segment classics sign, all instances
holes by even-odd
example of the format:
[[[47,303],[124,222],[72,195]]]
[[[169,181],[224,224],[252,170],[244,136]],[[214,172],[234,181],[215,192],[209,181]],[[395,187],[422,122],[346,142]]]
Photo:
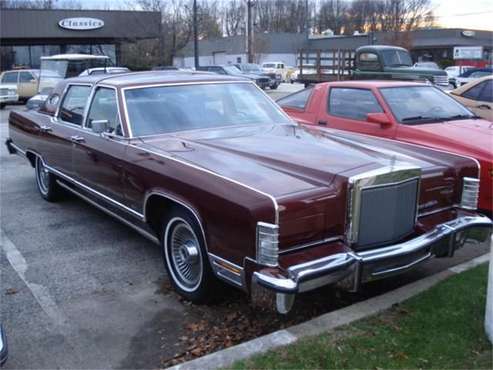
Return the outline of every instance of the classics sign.
[[[75,17],[73,18],[66,18],[59,21],[58,24],[61,28],[72,30],[82,31],[87,30],[92,30],[102,28],[104,25],[104,21],[100,19],[95,18],[81,17]]]

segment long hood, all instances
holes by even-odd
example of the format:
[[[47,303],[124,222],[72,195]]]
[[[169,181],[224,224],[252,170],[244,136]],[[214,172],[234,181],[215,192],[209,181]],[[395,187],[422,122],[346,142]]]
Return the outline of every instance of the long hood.
[[[154,151],[160,151],[166,154],[252,187],[278,198],[320,187],[331,188],[334,180],[338,176],[346,177],[384,167],[413,164],[423,168],[436,166],[428,160],[407,154],[399,154],[392,149],[398,149],[398,144],[387,144],[382,148],[360,140],[359,136],[335,131],[324,131],[293,125],[277,125],[275,126],[257,126],[188,132],[175,136],[158,137],[146,139],[144,145]]]
[[[424,144],[431,145],[439,144],[440,147],[463,154],[482,157],[491,157],[493,152],[493,123],[480,119],[473,120],[462,120],[412,126],[414,130],[419,133],[421,138],[420,142]]]

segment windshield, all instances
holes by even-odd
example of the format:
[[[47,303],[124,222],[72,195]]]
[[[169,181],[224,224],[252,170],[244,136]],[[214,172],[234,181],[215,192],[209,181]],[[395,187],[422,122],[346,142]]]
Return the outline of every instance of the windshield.
[[[233,66],[225,66],[223,67],[227,74],[236,75],[241,75],[242,73],[237,67]]]
[[[436,63],[432,62],[422,62],[420,63],[416,63],[416,67],[423,68],[436,69],[440,69],[438,65]]]
[[[255,64],[245,64],[247,65],[243,65],[243,70],[246,72],[260,73],[262,72],[259,66]]]
[[[253,85],[249,83],[230,83],[224,84],[219,83],[215,84],[203,84],[151,87],[132,89],[125,91],[125,99],[131,128],[134,136],[141,136],[152,135],[199,129],[221,127],[232,127],[240,125],[275,124],[291,123],[290,119],[260,91]]]
[[[274,63],[264,63],[263,66],[263,68],[276,68],[276,64]]]
[[[473,114],[445,93],[435,87],[429,86],[403,86],[401,87],[381,88],[380,90],[384,98],[390,107],[397,120],[402,123],[411,125],[458,119],[465,119],[474,117]]]
[[[395,66],[413,66],[412,61],[408,52],[407,51],[399,50],[383,50],[382,53],[385,65],[390,67]]]

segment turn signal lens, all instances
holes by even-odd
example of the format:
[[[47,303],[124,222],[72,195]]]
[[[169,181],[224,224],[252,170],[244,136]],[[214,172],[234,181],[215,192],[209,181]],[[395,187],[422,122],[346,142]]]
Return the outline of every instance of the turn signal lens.
[[[278,248],[279,240],[279,228],[277,225],[260,222],[257,225],[257,263],[264,265],[273,267],[278,266],[278,258],[279,254]]]
[[[467,177],[463,177],[463,184],[461,200],[460,207],[466,209],[473,210],[477,209],[479,194],[479,187],[480,183],[479,179]]]

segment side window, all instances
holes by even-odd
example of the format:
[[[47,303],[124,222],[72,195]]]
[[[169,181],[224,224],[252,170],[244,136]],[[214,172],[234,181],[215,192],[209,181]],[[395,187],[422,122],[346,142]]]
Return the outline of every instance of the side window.
[[[118,114],[116,94],[113,89],[105,88],[97,88],[89,110],[88,117],[85,127],[92,128],[92,121],[97,120],[108,120],[108,128],[107,132],[122,136],[123,134],[121,125]]]
[[[60,108],[59,117],[63,121],[78,125],[82,125],[84,110],[91,90],[91,86],[87,86],[72,85],[68,89],[64,97],[62,104]]]
[[[292,94],[277,101],[277,104],[283,107],[294,108],[304,110],[311,94],[314,88],[308,88],[299,92]]]
[[[366,121],[366,117],[368,113],[379,113],[384,112],[371,90],[350,88],[331,88],[329,94],[328,114],[332,115],[352,119]]]
[[[359,60],[362,62],[376,62],[378,61],[378,57],[377,54],[373,53],[365,52],[367,53],[361,53],[359,57]]]
[[[17,84],[17,82],[18,72],[6,72],[2,78],[2,83],[13,83]]]
[[[23,83],[30,82],[34,79],[34,78],[31,73],[27,72],[20,72],[19,77],[19,82]]]
[[[482,90],[485,85],[485,81],[481,83],[477,84],[466,91],[462,94],[463,97],[474,100],[478,100],[479,98],[479,96]]]
[[[479,99],[480,101],[493,103],[493,80],[489,80],[485,82],[485,85],[480,95]]]

